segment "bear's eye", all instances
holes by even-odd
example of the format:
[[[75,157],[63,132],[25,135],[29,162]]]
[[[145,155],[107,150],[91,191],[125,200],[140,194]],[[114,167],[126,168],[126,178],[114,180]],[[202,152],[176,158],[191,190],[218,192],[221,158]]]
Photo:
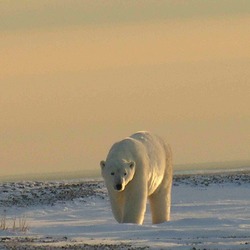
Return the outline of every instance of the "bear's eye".
[[[124,175],[125,176],[128,174],[125,172]]]
[[[114,175],[114,172],[112,172],[111,175]]]

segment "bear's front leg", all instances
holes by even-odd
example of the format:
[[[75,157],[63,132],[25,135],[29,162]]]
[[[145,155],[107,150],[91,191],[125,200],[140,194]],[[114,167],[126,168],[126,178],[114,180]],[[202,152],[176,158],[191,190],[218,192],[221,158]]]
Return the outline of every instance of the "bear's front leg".
[[[114,216],[114,217],[118,223],[122,223],[123,219],[123,215],[124,201],[124,196],[123,192],[118,192],[120,193],[113,191],[115,190],[109,190],[109,195],[111,204],[112,212]]]
[[[132,193],[129,189],[124,191],[125,192],[124,207],[124,211],[123,216],[122,223],[127,223],[142,224],[144,219],[144,217],[146,210],[147,197],[147,193],[145,190],[141,190],[138,186],[136,189],[133,189]]]

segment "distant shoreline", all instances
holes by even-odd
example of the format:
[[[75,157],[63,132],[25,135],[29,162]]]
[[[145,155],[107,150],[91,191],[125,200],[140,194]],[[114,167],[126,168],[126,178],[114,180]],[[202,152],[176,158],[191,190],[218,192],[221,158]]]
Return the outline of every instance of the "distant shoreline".
[[[220,162],[202,163],[178,164],[174,165],[174,175],[198,175],[203,174],[203,175],[227,173],[245,173],[243,172],[250,173],[250,161],[232,161],[230,162]],[[39,173],[12,175],[0,176],[0,182],[28,181],[41,181],[62,180],[85,179],[101,179],[101,174],[98,168],[93,170],[88,170],[65,172]]]
[[[243,168],[225,169],[213,169],[195,170],[178,170],[174,172],[174,175],[210,175],[225,174],[229,174],[246,173],[250,173],[250,167],[245,167]]]

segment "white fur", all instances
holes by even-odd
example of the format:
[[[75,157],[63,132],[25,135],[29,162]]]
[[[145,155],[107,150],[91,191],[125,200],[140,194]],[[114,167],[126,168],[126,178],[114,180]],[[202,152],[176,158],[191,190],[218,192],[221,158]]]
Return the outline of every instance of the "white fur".
[[[102,175],[105,181],[108,190],[113,214],[116,220],[120,223],[131,223],[142,224],[144,219],[146,208],[147,199],[149,199],[152,217],[152,224],[161,223],[170,220],[171,193],[172,181],[172,155],[170,147],[160,138],[148,132],[138,132],[114,144],[109,151],[106,161],[101,161]]]

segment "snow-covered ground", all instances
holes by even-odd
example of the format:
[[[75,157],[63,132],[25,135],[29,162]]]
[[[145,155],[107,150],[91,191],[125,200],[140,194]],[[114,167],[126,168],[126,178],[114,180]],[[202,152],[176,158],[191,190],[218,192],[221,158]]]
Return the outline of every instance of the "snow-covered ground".
[[[6,230],[0,230],[0,249],[171,249],[176,250],[183,249],[250,249],[250,171],[245,172],[190,175],[175,175],[172,196],[172,218],[171,222],[155,225],[151,224],[150,212],[148,207],[144,224],[140,226],[131,224],[119,224],[113,219],[105,186],[101,180],[82,180],[39,182],[34,181],[30,182],[0,183],[0,225],[6,222]],[[20,232],[19,223],[29,227],[26,232]],[[12,229],[15,220],[15,230]]]

